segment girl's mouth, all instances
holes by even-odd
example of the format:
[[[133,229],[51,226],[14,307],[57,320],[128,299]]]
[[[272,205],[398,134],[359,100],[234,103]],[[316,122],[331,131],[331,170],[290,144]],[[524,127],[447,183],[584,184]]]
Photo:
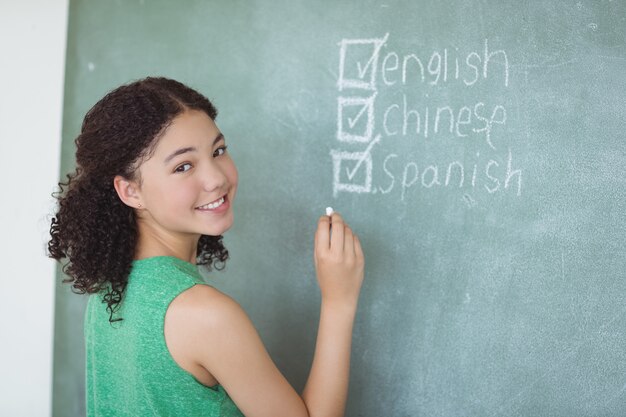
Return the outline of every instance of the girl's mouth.
[[[209,211],[220,212],[228,208],[229,204],[227,197],[227,195],[225,195],[220,198],[212,202],[196,208],[196,210],[205,211]]]

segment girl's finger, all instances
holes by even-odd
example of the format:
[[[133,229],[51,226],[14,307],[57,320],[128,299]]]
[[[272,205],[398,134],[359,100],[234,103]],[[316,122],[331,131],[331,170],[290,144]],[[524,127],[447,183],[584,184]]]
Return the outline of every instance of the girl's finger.
[[[355,255],[354,238],[353,233],[351,229],[348,225],[345,225],[344,232],[344,251],[347,256],[353,258]]]
[[[328,250],[330,247],[330,218],[327,216],[321,216],[318,222],[318,226],[317,230],[315,234],[315,250]]]
[[[365,257],[364,256],[360,241],[357,235],[355,234],[353,235],[354,241],[354,248],[357,259],[362,259]]]
[[[332,230],[330,238],[330,247],[331,251],[338,251],[339,253],[343,252],[344,244],[344,223],[342,217],[335,211],[331,216],[331,228]]]

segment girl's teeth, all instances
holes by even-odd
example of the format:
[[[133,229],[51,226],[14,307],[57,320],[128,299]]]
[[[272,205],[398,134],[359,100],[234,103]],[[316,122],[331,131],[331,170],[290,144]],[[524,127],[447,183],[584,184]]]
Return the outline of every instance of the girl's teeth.
[[[210,203],[206,205],[199,207],[201,209],[214,209],[220,206],[224,203],[225,200],[224,197],[220,198],[220,199],[213,203]]]

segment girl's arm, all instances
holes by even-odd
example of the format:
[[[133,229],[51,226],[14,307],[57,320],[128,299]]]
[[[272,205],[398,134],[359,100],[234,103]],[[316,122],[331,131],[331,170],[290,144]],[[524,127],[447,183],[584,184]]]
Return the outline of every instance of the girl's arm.
[[[334,417],[343,415],[347,398],[352,328],[363,275],[364,263],[362,250],[358,239],[336,212],[332,216],[332,235],[330,231],[330,217],[324,216],[320,219],[315,237],[315,264],[322,297],[320,321],[313,363],[302,397],[297,393],[275,366],[250,320],[241,307],[231,298],[211,287],[204,285],[197,285],[179,295],[170,305],[166,317],[166,331],[175,331],[177,339],[184,345],[185,355],[210,372],[226,390],[243,413],[248,417]]]
[[[322,296],[321,314],[313,363],[302,397],[307,405],[311,416],[343,416],[347,397],[349,376],[352,330],[359,295],[364,273],[364,258],[359,239],[344,222],[340,215],[335,212],[332,216],[332,234],[330,227],[330,218],[324,215],[319,219],[315,242],[315,265]]]

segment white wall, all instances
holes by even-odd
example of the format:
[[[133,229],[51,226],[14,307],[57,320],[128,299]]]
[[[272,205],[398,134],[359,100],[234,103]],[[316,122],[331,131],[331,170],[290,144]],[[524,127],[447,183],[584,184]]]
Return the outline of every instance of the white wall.
[[[0,171],[3,180],[0,186],[0,416],[50,416],[51,410],[52,362],[54,303],[54,262],[45,257],[46,235],[49,227],[47,215],[54,205],[50,195],[58,181],[60,161],[61,125],[68,0],[0,0]]]

